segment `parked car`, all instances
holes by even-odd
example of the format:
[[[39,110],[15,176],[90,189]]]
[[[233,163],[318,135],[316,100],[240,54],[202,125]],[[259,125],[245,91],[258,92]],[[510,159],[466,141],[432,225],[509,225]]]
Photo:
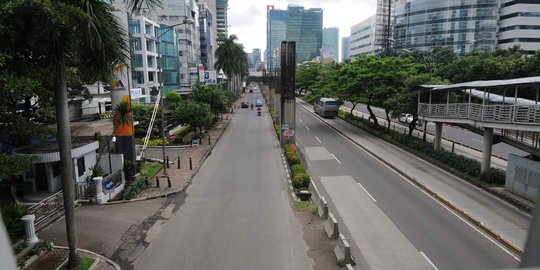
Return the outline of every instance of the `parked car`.
[[[241,104],[241,108],[248,108],[249,106],[247,103],[243,102]]]
[[[412,114],[408,114],[402,113],[398,118],[399,121],[405,123],[409,124],[410,123],[412,122],[414,118]]]

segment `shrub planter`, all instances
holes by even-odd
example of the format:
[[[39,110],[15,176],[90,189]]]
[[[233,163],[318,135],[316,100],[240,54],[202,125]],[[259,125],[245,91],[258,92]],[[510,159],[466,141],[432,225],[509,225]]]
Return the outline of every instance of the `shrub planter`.
[[[300,200],[303,201],[309,201],[311,199],[312,193],[306,188],[300,188],[302,189],[297,189],[296,188],[295,193]]]

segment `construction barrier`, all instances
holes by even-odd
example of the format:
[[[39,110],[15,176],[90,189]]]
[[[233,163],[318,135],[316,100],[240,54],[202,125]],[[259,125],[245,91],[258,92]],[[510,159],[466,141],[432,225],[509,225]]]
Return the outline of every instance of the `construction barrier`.
[[[330,213],[328,214],[329,218],[326,221],[324,227],[328,237],[331,239],[335,239],[338,238],[339,234],[338,224],[337,221],[332,213]]]
[[[324,218],[322,219],[327,219],[328,217],[328,205],[323,195],[322,197],[321,195],[320,200],[320,201],[318,205],[318,213],[319,217]]]
[[[347,264],[356,265],[355,261],[351,254],[350,247],[349,243],[348,243],[343,234],[339,234],[339,237],[338,242],[335,247],[334,250],[335,255],[337,259],[339,265],[343,265],[342,266]]]

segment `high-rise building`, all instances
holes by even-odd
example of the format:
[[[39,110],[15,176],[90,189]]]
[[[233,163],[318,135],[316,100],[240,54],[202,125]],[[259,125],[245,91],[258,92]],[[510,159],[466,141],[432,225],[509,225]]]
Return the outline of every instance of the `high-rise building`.
[[[253,66],[254,71],[259,71],[263,68],[261,67],[262,63],[261,54],[261,49],[256,48],[252,50]]]
[[[156,38],[159,34],[159,30],[160,24],[144,16],[133,16],[127,12],[128,20],[128,31],[130,39],[130,45],[131,77],[131,88],[136,89],[141,89],[141,93],[147,97],[141,102],[150,102],[149,97],[152,88],[159,87],[158,74],[158,43]]]
[[[348,37],[343,37],[341,41],[341,62],[345,62],[350,59],[350,52],[351,48],[350,43],[351,39],[350,36]]]
[[[198,4],[199,8],[199,30],[200,42],[201,58],[200,56],[201,64],[204,66],[205,70],[213,70],[215,62],[215,52],[217,48],[217,34],[215,26],[215,18],[211,8],[207,4],[203,2]]]
[[[267,70],[272,70],[278,66],[274,65],[273,56],[275,51],[280,45],[282,41],[286,40],[287,14],[287,10],[282,10],[274,9],[274,6],[267,6],[267,37],[266,58],[265,56],[267,66],[266,67]]]
[[[200,63],[200,47],[198,6],[195,0],[187,0],[179,2],[175,0],[164,0],[162,8],[149,12],[149,17],[158,22],[164,27],[173,25],[177,25],[174,30],[177,36],[180,74],[181,91],[188,91],[191,86],[198,80],[197,68]],[[182,24],[187,21],[192,22]]]
[[[507,49],[517,45],[527,54],[533,54],[535,51],[540,49],[540,1],[527,1],[501,0],[500,6],[498,30],[498,43],[497,48],[502,49]]]
[[[396,49],[414,49],[428,51],[436,47],[451,47],[456,53],[465,54],[475,51],[493,52],[497,45],[497,29],[499,10],[499,0],[473,0],[451,1],[427,0],[401,0],[396,4],[394,37]]]
[[[383,40],[377,37],[379,33],[376,30],[376,21],[377,19],[375,15],[374,15],[351,27],[350,46],[350,57],[353,58],[359,55],[364,55],[375,54],[381,51],[381,49],[384,44],[377,44],[375,40]]]
[[[216,4],[216,14],[217,30],[218,34],[222,34],[226,36],[228,36],[228,17],[227,13],[228,7],[228,0],[215,0]]]
[[[330,28],[324,28],[323,30],[322,53],[322,57],[325,59],[333,59],[336,61],[340,60],[339,59],[339,29],[334,27]]]
[[[287,41],[296,41],[296,61],[298,64],[315,59],[321,55],[322,43],[323,10],[319,8],[306,9],[303,7],[289,4],[287,12],[288,13],[286,29],[287,29],[286,37]]]

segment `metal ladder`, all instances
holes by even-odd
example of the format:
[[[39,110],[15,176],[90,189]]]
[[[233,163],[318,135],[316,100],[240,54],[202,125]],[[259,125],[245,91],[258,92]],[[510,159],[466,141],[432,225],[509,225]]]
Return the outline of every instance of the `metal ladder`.
[[[148,144],[149,138],[150,138],[157,113],[161,99],[161,90],[159,90],[158,94],[157,94],[155,103],[148,129],[144,140],[143,146],[139,154],[136,159],[138,161],[142,160],[144,156],[144,152],[146,149]]]

